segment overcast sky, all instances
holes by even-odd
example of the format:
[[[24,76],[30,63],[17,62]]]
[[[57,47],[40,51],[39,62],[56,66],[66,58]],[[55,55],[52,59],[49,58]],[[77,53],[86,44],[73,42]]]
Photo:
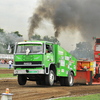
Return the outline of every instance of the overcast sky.
[[[19,33],[23,35],[24,39],[28,39],[28,32],[29,26],[29,22],[28,22],[30,17],[31,17],[36,7],[37,7],[39,3],[38,1],[40,0],[0,0],[0,28],[4,29],[6,33],[10,32],[19,31]],[[77,31],[77,37],[75,38],[73,34],[69,36],[70,32],[66,31],[69,33],[67,35],[63,33],[58,37],[60,38],[58,38],[61,43],[61,46],[69,51],[75,48],[76,43],[80,42],[79,41],[79,34]],[[46,35],[50,36],[54,36],[54,31],[53,26],[51,22],[46,20],[43,20],[42,23],[42,25],[40,25],[39,30],[38,28],[35,32],[40,34],[42,36]],[[74,43],[73,41],[74,38]],[[66,47],[65,45],[66,43]]]
[[[28,31],[28,27],[29,23],[28,21],[30,16],[31,17],[34,10],[37,6],[38,5],[37,1],[39,0],[0,0],[0,28],[3,28],[6,32],[19,31],[20,33],[21,34],[25,37],[23,38],[27,38]]]

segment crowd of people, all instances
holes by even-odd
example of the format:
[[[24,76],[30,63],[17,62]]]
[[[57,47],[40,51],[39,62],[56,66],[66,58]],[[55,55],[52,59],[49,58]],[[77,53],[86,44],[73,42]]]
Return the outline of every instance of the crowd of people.
[[[9,64],[9,62],[11,60],[13,65],[13,60],[11,59],[4,59],[0,59],[0,64]]]

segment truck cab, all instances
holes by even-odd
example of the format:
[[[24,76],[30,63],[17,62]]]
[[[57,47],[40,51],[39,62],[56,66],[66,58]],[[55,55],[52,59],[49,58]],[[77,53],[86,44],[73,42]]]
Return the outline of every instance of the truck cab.
[[[100,60],[100,38],[96,38],[94,49],[94,61],[95,59],[97,66],[99,64]]]
[[[17,75],[18,75],[18,78],[19,77],[23,76],[28,77],[29,80],[36,80],[39,75],[49,74],[49,67],[47,67],[55,63],[54,52],[53,47],[54,49],[54,47],[53,43],[41,41],[42,42],[38,41],[24,41],[26,42],[22,42],[16,43],[15,47],[14,56],[14,74]],[[19,83],[20,85],[20,82]]]

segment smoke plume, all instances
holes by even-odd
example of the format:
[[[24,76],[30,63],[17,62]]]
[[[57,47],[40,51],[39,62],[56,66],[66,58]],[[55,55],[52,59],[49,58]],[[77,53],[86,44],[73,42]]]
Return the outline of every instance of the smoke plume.
[[[12,33],[4,33],[6,32],[2,33],[0,31],[0,54],[7,54],[8,52],[7,48],[9,44],[11,48],[13,46],[14,48],[15,43],[18,42],[23,41],[23,38],[18,36],[15,34],[11,32]]]
[[[30,19],[30,24],[29,31],[28,35],[30,39],[33,34],[34,34],[35,29],[39,27],[40,22],[44,19],[49,20],[47,19],[51,20],[52,23],[54,27],[55,31],[55,37],[58,37],[61,32],[61,31],[69,29],[72,30],[78,30],[85,41],[90,40],[93,36],[97,36],[100,37],[100,27],[100,0],[40,0],[40,5],[38,6]]]

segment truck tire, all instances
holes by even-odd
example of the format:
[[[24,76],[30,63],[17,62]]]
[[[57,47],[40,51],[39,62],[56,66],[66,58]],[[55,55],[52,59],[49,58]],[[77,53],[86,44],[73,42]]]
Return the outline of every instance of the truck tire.
[[[60,77],[60,84],[61,86],[65,86],[65,78],[64,77]]]
[[[27,80],[25,75],[18,75],[18,81],[19,85],[25,85],[26,84],[26,80]]]
[[[41,85],[41,81],[37,80],[36,83],[37,85]]]
[[[47,85],[45,83],[45,79],[41,80],[41,85]]]
[[[68,77],[65,78],[65,85],[68,86],[73,86],[74,80],[74,76],[72,72],[70,72],[68,76]]]
[[[45,85],[45,80],[37,80],[36,83],[38,85]]]
[[[92,85],[92,71],[90,71],[90,82],[88,82],[88,85]]]
[[[54,74],[53,70],[50,70],[49,75],[46,75],[45,78],[46,85],[52,86],[54,83]]]

